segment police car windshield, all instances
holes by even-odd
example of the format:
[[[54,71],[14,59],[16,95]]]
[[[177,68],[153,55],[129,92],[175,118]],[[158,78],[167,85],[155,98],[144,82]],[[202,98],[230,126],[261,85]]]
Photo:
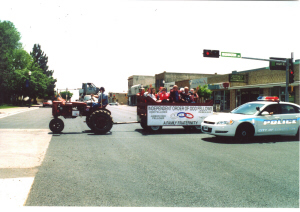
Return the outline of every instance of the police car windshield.
[[[248,103],[244,104],[237,108],[231,111],[231,113],[237,114],[252,115],[256,113],[257,111],[256,107],[262,108],[261,107],[265,104],[255,103]]]

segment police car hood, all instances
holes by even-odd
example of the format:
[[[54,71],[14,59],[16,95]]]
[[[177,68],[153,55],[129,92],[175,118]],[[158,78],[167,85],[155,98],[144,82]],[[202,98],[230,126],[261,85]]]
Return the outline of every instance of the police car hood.
[[[253,115],[236,114],[232,113],[217,113],[219,114],[214,114],[209,116],[204,119],[204,121],[208,121],[213,122],[219,121],[234,120],[248,119],[253,118]]]

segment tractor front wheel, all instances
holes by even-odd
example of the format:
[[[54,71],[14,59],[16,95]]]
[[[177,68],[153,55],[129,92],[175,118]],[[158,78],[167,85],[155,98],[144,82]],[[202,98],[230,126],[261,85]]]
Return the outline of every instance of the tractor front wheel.
[[[50,130],[54,133],[60,133],[64,128],[64,123],[61,119],[57,118],[55,118],[51,120],[49,124],[49,126]]]
[[[95,134],[104,134],[111,130],[111,129],[113,125],[113,120],[109,112],[108,112],[104,110],[98,110],[94,112],[93,112],[90,117],[89,119],[90,125]]]

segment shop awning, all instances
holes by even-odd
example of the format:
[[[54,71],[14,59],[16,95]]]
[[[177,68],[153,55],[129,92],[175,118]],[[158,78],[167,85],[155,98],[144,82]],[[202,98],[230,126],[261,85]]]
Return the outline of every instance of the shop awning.
[[[231,90],[244,89],[251,88],[266,88],[279,87],[277,86],[281,87],[285,87],[286,86],[286,82],[280,82],[276,83],[261,84],[249,85],[239,86],[229,87],[228,90]],[[296,81],[296,82],[289,84],[289,86],[299,86],[300,82],[300,81]]]

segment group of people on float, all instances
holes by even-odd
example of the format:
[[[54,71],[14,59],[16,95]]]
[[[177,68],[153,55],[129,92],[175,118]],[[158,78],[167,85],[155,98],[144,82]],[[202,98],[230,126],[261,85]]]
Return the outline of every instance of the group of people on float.
[[[145,92],[144,88],[141,88],[139,96],[140,95],[144,95],[145,97],[149,96],[150,97],[154,100],[158,102],[174,102],[178,103],[181,102],[192,103],[196,103],[199,97],[197,93],[197,90],[191,89],[190,91],[188,87],[185,87],[179,90],[177,85],[174,85],[170,92],[167,92],[167,89],[164,87],[160,87],[160,88],[157,94],[154,88],[150,88],[149,87],[148,92]]]

